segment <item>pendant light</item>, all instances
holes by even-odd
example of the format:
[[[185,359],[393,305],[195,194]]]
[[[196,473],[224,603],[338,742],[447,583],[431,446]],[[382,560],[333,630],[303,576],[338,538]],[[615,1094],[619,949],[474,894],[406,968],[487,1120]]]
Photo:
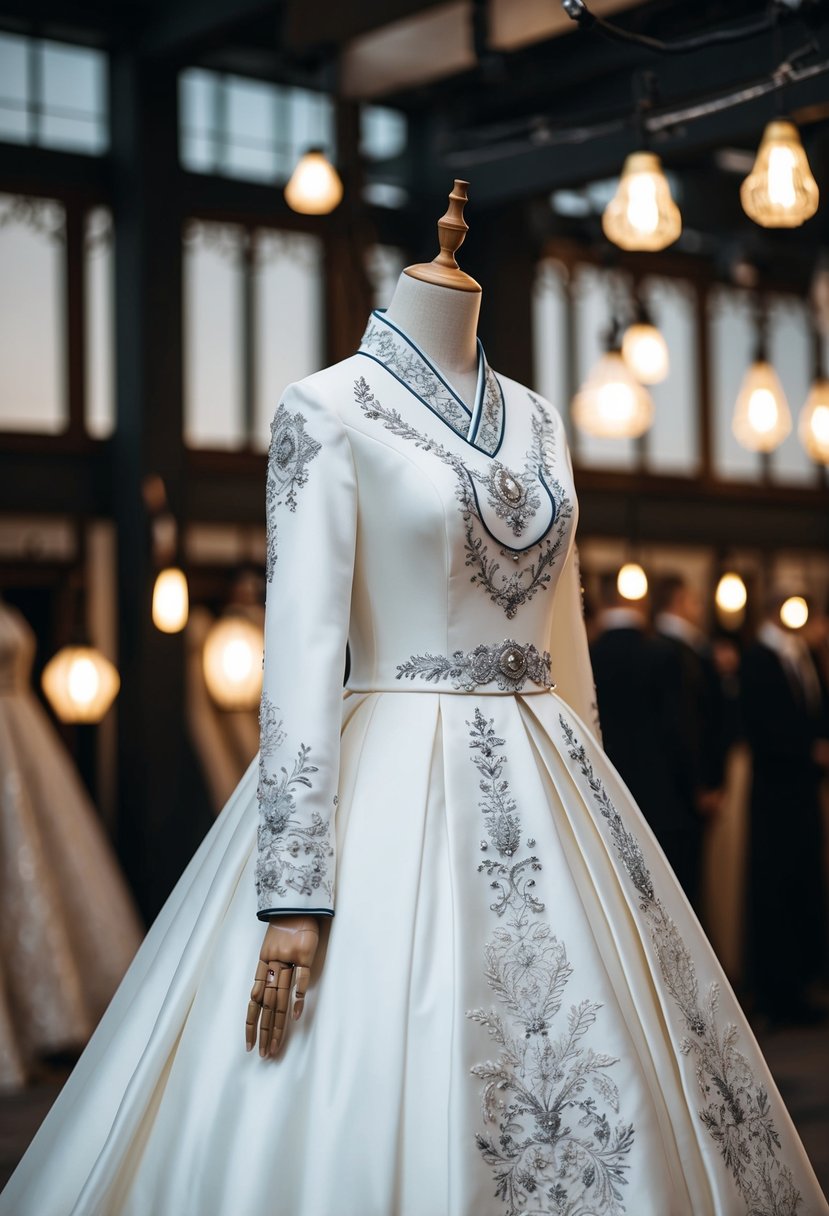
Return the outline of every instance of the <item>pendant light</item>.
[[[69,645],[59,650],[45,666],[41,679],[43,691],[57,716],[65,723],[97,723],[105,716],[120,688],[120,678],[114,665],[97,649],[89,645]]]
[[[635,438],[643,434],[652,424],[654,407],[650,394],[636,378],[622,355],[618,324],[614,321],[606,338],[606,349],[600,360],[574,398],[572,405],[573,423],[586,434],[606,438]]]
[[[189,615],[189,595],[187,579],[183,571],[178,567],[167,567],[159,572],[154,583],[152,602],[152,618],[156,628],[165,633],[171,634],[179,632],[185,628]]]
[[[658,156],[648,151],[640,151],[626,157],[616,193],[606,207],[602,219],[602,228],[608,240],[625,250],[638,251],[658,251],[676,241],[680,234],[682,226],[680,212],[672,196]]]
[[[648,581],[647,576],[643,568],[639,563],[631,561],[623,564],[617,575],[617,590],[623,598],[632,601],[642,600],[648,593]]]
[[[241,615],[234,613],[217,620],[211,628],[205,642],[203,654],[203,669],[208,691],[217,705],[224,710],[250,710],[258,705],[262,688],[262,659],[264,647],[264,630]]]
[[[740,575],[733,571],[726,571],[719,579],[715,594],[715,602],[718,609],[722,612],[728,614],[734,614],[742,611],[747,602],[747,589],[744,581]]]
[[[284,191],[285,199],[291,209],[301,214],[316,215],[329,214],[338,206],[343,196],[343,186],[340,176],[325,155],[322,148],[317,147],[310,149],[300,158]]]
[[[791,431],[792,423],[787,400],[778,376],[768,359],[767,344],[767,320],[762,309],[756,317],[757,338],[753,359],[745,374],[737,397],[731,429],[739,443],[747,450],[766,453],[773,451]]]
[[[807,399],[801,411],[798,422],[798,436],[803,447],[811,459],[820,464],[829,466],[829,378],[826,374],[823,358],[822,337],[816,327],[813,333],[813,343],[815,355],[813,379]]]
[[[795,595],[788,597],[780,607],[779,614],[781,623],[791,630],[801,629],[807,622],[809,615],[809,609],[807,601],[803,596]]]
[[[654,384],[665,380],[669,372],[669,356],[667,344],[662,334],[655,324],[649,311],[641,298],[637,296],[635,321],[625,329],[622,341],[622,354],[626,363],[638,381],[643,384]]]
[[[752,170],[741,185],[740,196],[744,211],[756,223],[767,228],[789,228],[799,226],[815,214],[819,200],[819,190],[812,173],[796,126],[791,121],[776,119],[766,126]]]

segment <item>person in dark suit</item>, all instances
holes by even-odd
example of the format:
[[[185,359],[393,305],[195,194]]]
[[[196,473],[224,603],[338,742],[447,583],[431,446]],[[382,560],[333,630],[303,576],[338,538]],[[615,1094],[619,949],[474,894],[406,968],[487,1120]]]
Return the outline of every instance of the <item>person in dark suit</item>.
[[[692,903],[697,899],[699,818],[686,796],[687,775],[691,761],[682,728],[682,672],[675,649],[667,640],[649,634],[646,611],[619,596],[613,574],[601,579],[601,609],[591,654],[605,750],[631,791]]]
[[[704,609],[702,599],[690,583],[680,573],[661,577],[654,590],[655,629],[674,650],[679,666],[681,685],[679,713],[683,744],[681,754],[686,767],[677,777],[690,815],[696,819],[698,829],[693,840],[693,855],[686,860],[695,902],[701,885],[702,845],[706,820],[718,814],[722,801],[726,754],[725,709],[722,687],[708,641],[702,630]]]
[[[750,814],[749,935],[749,967],[758,1009],[777,1022],[808,1021],[817,1015],[808,998],[808,986],[823,962],[826,942],[820,783],[829,765],[829,739],[820,679],[804,638],[780,623],[780,608],[786,596],[775,593],[769,598],[766,617],[744,659],[741,680],[743,720],[754,764]]]

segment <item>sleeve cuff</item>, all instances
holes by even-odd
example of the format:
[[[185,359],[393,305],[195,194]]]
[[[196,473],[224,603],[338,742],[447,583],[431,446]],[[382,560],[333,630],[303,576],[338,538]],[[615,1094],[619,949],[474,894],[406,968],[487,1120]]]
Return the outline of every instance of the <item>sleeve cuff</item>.
[[[257,918],[264,922],[268,921],[272,918],[291,914],[324,915],[334,917],[334,910],[329,908],[312,908],[304,907],[290,908],[280,907],[271,909],[264,909],[257,911]]]

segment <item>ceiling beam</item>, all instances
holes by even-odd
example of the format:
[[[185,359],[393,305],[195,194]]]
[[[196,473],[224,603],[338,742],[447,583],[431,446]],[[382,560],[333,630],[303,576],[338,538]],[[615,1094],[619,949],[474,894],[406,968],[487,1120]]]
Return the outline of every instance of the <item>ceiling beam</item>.
[[[275,0],[177,0],[177,2],[158,5],[153,10],[153,17],[145,24],[138,47],[141,53],[151,57],[191,58],[228,40],[230,36],[248,23],[258,21],[269,16],[273,18],[273,39],[275,45],[277,38],[277,20],[281,5]]]

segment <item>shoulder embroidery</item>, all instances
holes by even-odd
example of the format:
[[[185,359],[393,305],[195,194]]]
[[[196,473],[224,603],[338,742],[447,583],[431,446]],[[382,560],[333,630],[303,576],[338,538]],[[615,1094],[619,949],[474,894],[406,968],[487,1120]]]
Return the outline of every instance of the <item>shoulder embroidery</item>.
[[[693,958],[677,927],[659,897],[638,840],[623,821],[566,717],[558,716],[568,753],[588,784],[618,856],[638,896],[640,908],[649,928],[662,978],[682,1017],[687,1034],[679,1042],[679,1051],[695,1058],[697,1077],[702,1104],[698,1114],[732,1176],[749,1216],[794,1216],[802,1204],[790,1169],[777,1156],[780,1144],[765,1088],[757,1081],[746,1057],[738,1049],[738,1028],[732,1023],[720,1025],[718,1016],[719,986],[713,981],[702,999]]]
[[[503,1202],[506,1216],[522,1216],[531,1209],[558,1214],[592,1213],[596,1216],[617,1216],[625,1211],[622,1198],[634,1135],[633,1125],[619,1121],[620,1091],[608,1072],[619,1060],[584,1044],[602,1005],[586,1000],[570,1006],[566,1017],[561,1014],[566,986],[573,972],[565,947],[540,915],[546,909],[535,893],[534,873],[542,869],[532,837],[522,847],[520,815],[503,772],[507,757],[498,751],[505,741],[496,736],[493,723],[476,706],[473,721],[468,723],[473,762],[480,773],[481,809],[487,838],[480,842],[483,854],[493,849],[498,857],[485,857],[478,866],[494,892],[490,908],[501,921],[485,946],[486,977],[499,1008],[467,1010],[465,1016],[485,1027],[498,1049],[497,1057],[474,1066],[471,1072],[483,1081],[482,1110],[484,1124],[497,1124],[497,1135],[480,1133],[475,1137],[484,1161],[492,1168],[496,1197]]]
[[[300,411],[290,412],[281,401],[271,422],[271,437],[268,454],[268,466],[266,492],[267,526],[266,559],[267,582],[272,582],[277,558],[277,525],[275,508],[284,504],[294,513],[297,505],[297,492],[308,480],[308,465],[320,451],[322,445],[306,432],[306,420]]]
[[[524,530],[529,514],[537,507],[528,491],[527,471],[524,475],[512,473],[496,461],[488,477],[468,469],[460,457],[404,420],[397,410],[383,406],[374,395],[364,377],[359,377],[354,384],[355,397],[366,418],[380,421],[392,434],[412,442],[420,449],[433,455],[453,470],[456,480],[456,493],[465,527],[466,565],[472,569],[471,582],[481,587],[491,600],[502,608],[508,620],[514,618],[520,605],[531,600],[540,589],[545,589],[551,578],[550,570],[565,545],[573,512],[573,505],[560,482],[553,475],[553,424],[539,403],[533,399],[538,413],[532,420],[533,439],[525,467],[542,471],[556,505],[553,523],[545,536],[527,550],[521,565],[522,554],[501,547],[499,556],[512,558],[513,568],[504,573],[496,556],[490,555],[488,538],[492,539],[482,520],[474,489],[475,478],[487,485],[491,502],[517,535]],[[521,512],[521,502],[526,502],[527,508]]]

